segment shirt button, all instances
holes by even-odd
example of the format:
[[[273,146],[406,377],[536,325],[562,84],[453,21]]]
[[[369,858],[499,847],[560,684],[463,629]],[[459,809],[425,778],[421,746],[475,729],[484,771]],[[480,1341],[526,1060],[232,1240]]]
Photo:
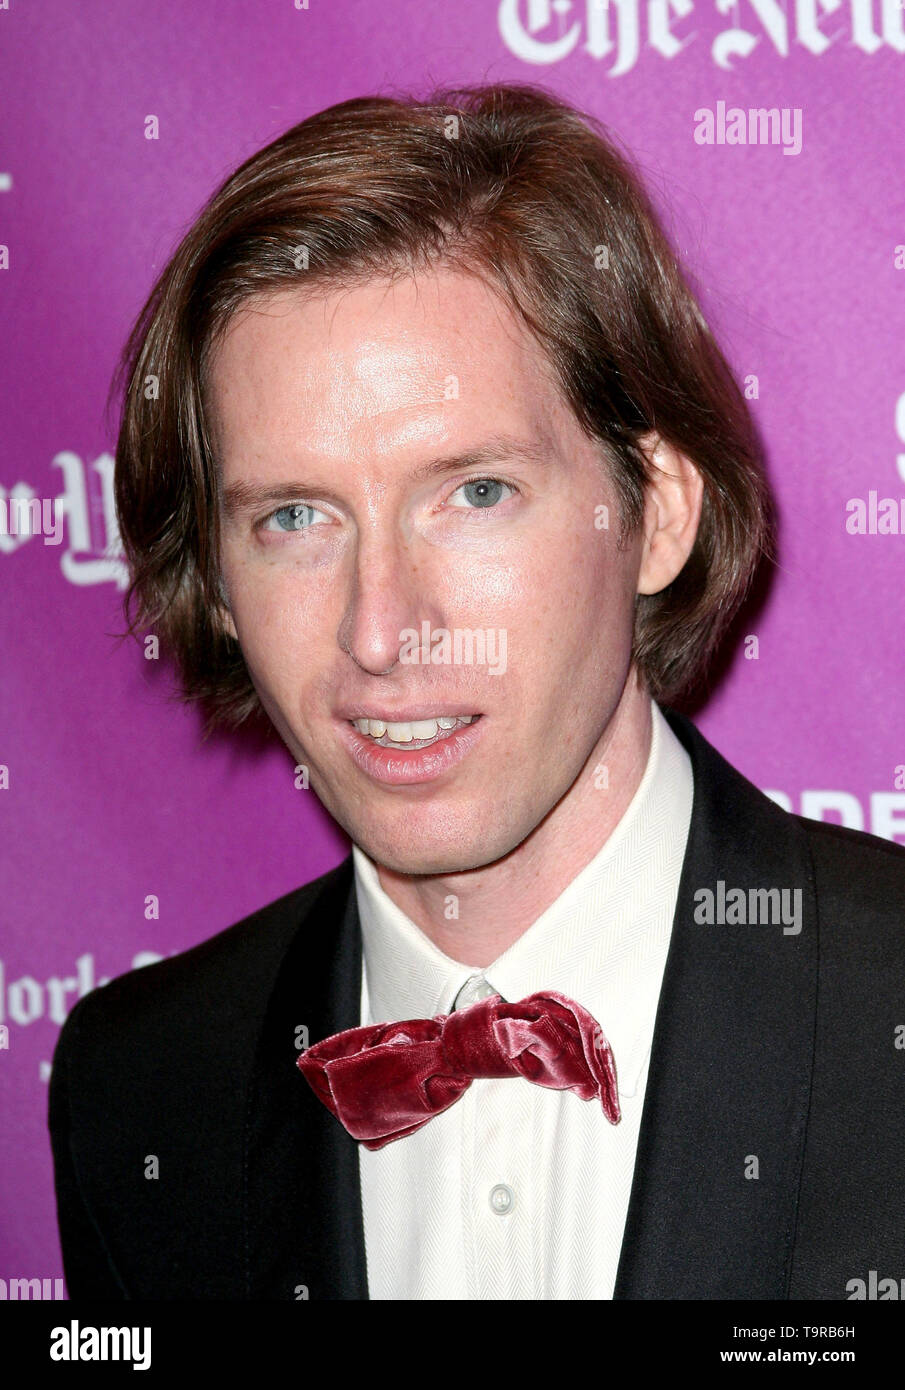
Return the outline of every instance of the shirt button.
[[[515,1196],[511,1189],[505,1184],[497,1184],[490,1192],[490,1205],[495,1214],[502,1215],[508,1214],[512,1209],[515,1203]]]

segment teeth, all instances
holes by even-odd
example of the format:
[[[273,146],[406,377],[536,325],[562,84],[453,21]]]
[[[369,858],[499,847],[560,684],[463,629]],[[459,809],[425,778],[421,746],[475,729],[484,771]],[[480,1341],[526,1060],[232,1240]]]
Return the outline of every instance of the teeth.
[[[379,739],[385,736],[387,740],[400,744],[433,739],[442,731],[446,732],[454,728],[458,724],[470,724],[477,716],[466,716],[454,717],[442,716],[435,719],[430,719],[401,722],[385,722],[381,720],[362,717],[352,721],[360,733]]]

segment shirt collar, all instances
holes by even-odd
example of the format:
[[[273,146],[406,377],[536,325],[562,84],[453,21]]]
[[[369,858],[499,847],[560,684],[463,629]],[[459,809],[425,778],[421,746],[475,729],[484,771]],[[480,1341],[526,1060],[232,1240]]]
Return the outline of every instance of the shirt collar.
[[[650,1047],[662,974],[668,948],[693,804],[693,776],[689,756],[652,700],[652,740],[646,768],[632,801],[603,846],[547,909],[488,967],[467,966],[446,956],[389,897],[381,886],[375,864],[357,845],[352,848],[364,960],[363,996],[369,1021],[394,1021],[449,1012],[460,989],[474,975],[483,976],[506,1000],[515,1001],[539,990],[554,989],[576,1000],[594,1015],[614,1050],[620,1095],[633,1096]]]

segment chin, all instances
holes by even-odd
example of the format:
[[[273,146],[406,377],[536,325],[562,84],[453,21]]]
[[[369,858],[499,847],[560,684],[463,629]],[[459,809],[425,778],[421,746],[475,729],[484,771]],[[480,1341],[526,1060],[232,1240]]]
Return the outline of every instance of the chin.
[[[498,848],[486,835],[476,839],[473,823],[467,836],[464,832],[451,837],[448,832],[433,839],[429,834],[420,834],[416,831],[390,837],[381,833],[351,836],[362,850],[377,863],[396,873],[412,876],[453,874],[480,868],[505,855],[512,846],[507,843]]]
[[[472,870],[492,861],[477,853],[470,856],[459,847],[442,850],[421,849],[416,853],[399,852],[398,846],[387,852],[371,851],[362,846],[372,859],[384,867],[398,874],[410,876],[437,875],[449,875]]]

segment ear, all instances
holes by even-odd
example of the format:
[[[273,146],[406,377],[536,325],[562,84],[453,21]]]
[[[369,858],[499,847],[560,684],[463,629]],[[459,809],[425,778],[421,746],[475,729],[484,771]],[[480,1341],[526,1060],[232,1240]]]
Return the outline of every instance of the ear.
[[[703,479],[697,467],[686,457],[653,432],[639,441],[650,463],[649,480],[645,488],[643,538],[637,592],[643,594],[655,594],[669,585],[681,571],[693,547],[700,520],[703,497]]]

